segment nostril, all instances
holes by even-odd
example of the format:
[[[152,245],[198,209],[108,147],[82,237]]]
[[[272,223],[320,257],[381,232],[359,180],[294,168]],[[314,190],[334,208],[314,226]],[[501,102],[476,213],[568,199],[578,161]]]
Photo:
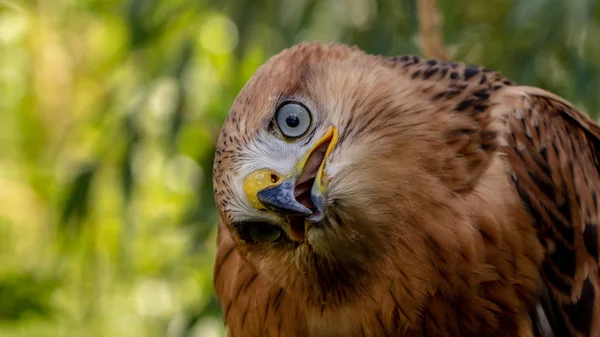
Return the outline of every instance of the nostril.
[[[273,173],[270,175],[270,179],[272,183],[276,183],[280,180],[279,179],[278,175],[277,175]]]

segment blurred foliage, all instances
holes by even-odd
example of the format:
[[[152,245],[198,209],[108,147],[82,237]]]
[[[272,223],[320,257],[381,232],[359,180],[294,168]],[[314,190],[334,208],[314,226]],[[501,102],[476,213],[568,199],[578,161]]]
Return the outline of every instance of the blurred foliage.
[[[419,52],[416,0],[253,0],[44,0],[30,1],[0,0],[0,336],[223,336],[219,307],[212,294],[212,266],[215,250],[215,224],[217,217],[212,194],[211,173],[214,145],[220,125],[238,91],[261,63],[283,48],[304,40],[340,41],[358,45],[372,53],[394,55]],[[600,6],[593,0],[487,0],[440,1],[445,43],[456,60],[493,67],[519,83],[543,87],[564,96],[589,113],[598,116],[600,95]]]

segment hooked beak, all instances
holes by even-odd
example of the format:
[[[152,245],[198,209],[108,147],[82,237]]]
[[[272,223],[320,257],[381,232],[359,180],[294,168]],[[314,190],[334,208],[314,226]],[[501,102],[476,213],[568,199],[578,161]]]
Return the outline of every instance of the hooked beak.
[[[260,190],[257,194],[257,198],[268,210],[293,216],[309,216],[313,213],[310,209],[296,201],[294,194],[295,186],[293,176],[276,185]]]
[[[317,223],[323,220],[325,208],[326,196],[328,184],[324,176],[325,163],[336,145],[338,140],[338,130],[331,125],[325,134],[295,166],[291,173],[286,176],[282,176],[278,173],[268,169],[262,169],[249,174],[244,181],[244,190],[247,198],[253,207],[260,210],[269,210],[289,217],[291,226],[297,225],[302,226],[302,230],[291,228],[290,235],[303,233],[294,239],[304,240],[305,232],[309,226],[304,222]]]

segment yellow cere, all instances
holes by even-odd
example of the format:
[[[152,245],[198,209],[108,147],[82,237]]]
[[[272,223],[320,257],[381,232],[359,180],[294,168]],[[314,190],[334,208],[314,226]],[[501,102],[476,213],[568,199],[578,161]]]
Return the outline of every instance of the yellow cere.
[[[258,210],[262,210],[266,209],[258,199],[257,196],[258,192],[266,188],[277,185],[290,176],[300,175],[306,162],[310,156],[318,147],[327,142],[330,142],[316,176],[316,187],[322,191],[325,187],[322,180],[325,161],[334,148],[338,140],[338,132],[335,127],[330,126],[326,133],[296,165],[290,175],[284,177],[272,170],[266,169],[262,169],[252,172],[244,179],[243,186],[245,195],[251,206]]]
[[[275,172],[271,170],[267,169],[263,169],[250,173],[244,180],[243,187],[247,200],[250,202],[251,206],[257,209],[266,209],[260,202],[257,197],[258,192],[266,188],[276,185],[281,181],[281,177]]]

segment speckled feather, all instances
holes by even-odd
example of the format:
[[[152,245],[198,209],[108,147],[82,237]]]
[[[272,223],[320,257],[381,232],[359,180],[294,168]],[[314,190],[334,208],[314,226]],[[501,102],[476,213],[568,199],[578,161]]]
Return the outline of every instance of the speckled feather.
[[[223,127],[217,147],[214,170],[215,197],[221,215],[214,280],[229,336],[545,336],[600,336],[600,322],[598,264],[598,238],[600,175],[600,127],[568,102],[541,89],[516,86],[496,72],[478,67],[408,56],[385,58],[342,45],[313,43],[295,46],[278,54],[261,67],[237,97]],[[283,168],[312,141],[312,137],[330,123],[339,128],[340,140],[326,164],[331,180],[326,217],[319,235],[308,236],[308,244],[295,245],[284,243],[271,246],[251,244],[241,239],[235,223],[247,214],[253,215],[239,192],[240,176],[252,168],[276,166]],[[300,101],[312,110],[315,126],[305,138],[292,145],[278,139],[271,122],[276,106],[286,98]]]

